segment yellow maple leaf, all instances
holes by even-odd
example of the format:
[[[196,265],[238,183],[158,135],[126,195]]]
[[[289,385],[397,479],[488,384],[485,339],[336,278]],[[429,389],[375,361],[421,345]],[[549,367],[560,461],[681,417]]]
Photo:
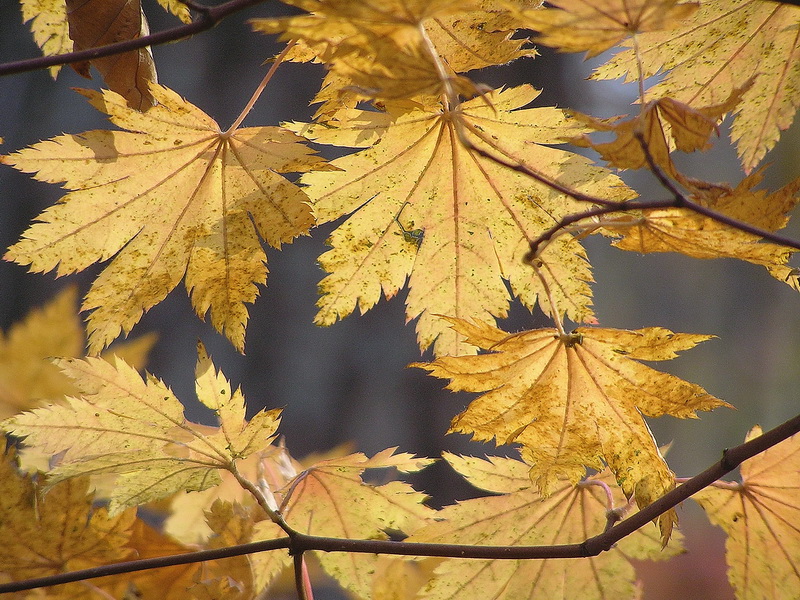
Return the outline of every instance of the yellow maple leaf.
[[[322,159],[314,156],[295,134],[278,127],[244,128],[225,134],[210,117],[165,87],[151,86],[158,105],[143,114],[128,107],[122,97],[112,92],[82,91],[96,108],[109,115],[114,123],[128,131],[92,131],[79,135],[63,135],[2,158],[6,162],[47,182],[63,182],[72,192],[43,213],[5,257],[39,272],[55,269],[59,275],[83,270],[93,263],[117,256],[99,276],[84,300],[83,309],[92,311],[88,319],[90,351],[95,354],[123,331],[127,333],[148,309],[162,301],[184,276],[196,312],[203,317],[210,309],[212,324],[242,351],[247,314],[245,303],[254,301],[258,293],[256,284],[266,282],[266,258],[258,236],[276,248],[307,231],[313,221],[305,193],[278,173],[324,168]]]
[[[387,449],[371,457],[359,453],[318,462],[299,474],[286,489],[281,512],[290,526],[301,532],[316,535],[357,539],[387,539],[386,531],[413,532],[434,516],[435,512],[421,504],[427,497],[401,481],[390,481],[381,485],[371,485],[364,482],[361,476],[365,470],[393,468],[403,473],[418,471],[433,461],[402,453],[395,453],[395,449]],[[378,562],[378,556],[352,553],[325,553],[319,555],[321,566],[343,586],[361,597],[368,597],[372,586],[372,575]]]
[[[549,0],[547,4],[557,7],[543,10],[524,10],[519,12],[521,26],[538,31],[536,41],[566,52],[587,52],[587,58],[593,57],[617,45],[626,38],[642,32],[671,29],[696,11],[699,3],[693,2],[678,4],[678,0],[594,0],[590,2],[583,0]]]
[[[201,354],[198,364],[197,394],[199,399],[217,414],[222,427],[213,432],[185,420],[181,403],[162,382],[150,376],[144,382],[137,372],[120,360],[113,359],[113,364],[98,358],[60,360],[56,362],[74,382],[81,396],[68,399],[67,405],[53,405],[21,414],[2,422],[3,429],[25,439],[26,444],[51,454],[61,453],[60,462],[49,473],[50,481],[54,483],[79,475],[107,473],[116,475],[115,484],[110,491],[110,512],[115,514],[124,508],[163,498],[181,490],[193,491],[206,489],[220,483],[219,470],[231,470],[235,462],[269,445],[279,422],[279,410],[261,411],[249,423],[244,420],[244,401],[239,389],[232,394],[229,383],[209,365],[208,359]]]
[[[557,109],[549,107],[518,110],[539,95],[528,85],[493,93],[464,103],[457,113],[443,111],[440,105],[411,109],[388,120],[346,111],[341,128],[335,119],[309,128],[297,123],[291,126],[321,143],[363,145],[378,138],[369,148],[332,162],[343,171],[306,174],[301,180],[306,186],[319,222],[324,223],[354,213],[332,233],[328,243],[334,248],[320,256],[320,264],[329,274],[321,283],[317,324],[329,325],[352,312],[357,305],[363,313],[376,304],[382,294],[391,298],[410,280],[406,314],[409,320],[419,317],[417,332],[422,349],[434,343],[435,354],[459,354],[475,350],[435,315],[485,319],[506,314],[510,296],[504,280],[510,281],[512,291],[529,309],[539,302],[545,312],[565,313],[574,321],[592,321],[589,281],[591,276],[582,246],[570,236],[560,236],[541,257],[543,274],[557,306],[551,308],[542,285],[530,267],[521,262],[532,240],[566,214],[583,209],[582,205],[525,175],[513,171],[465,146],[459,139],[460,131],[478,148],[515,157],[568,187],[609,200],[623,200],[633,195],[617,177],[576,154],[545,146],[582,131],[582,126]]]
[[[71,52],[73,48],[73,43],[69,36],[66,7],[64,0],[20,0],[23,22],[29,22],[34,40],[45,56],[49,56]],[[56,77],[62,65],[49,67],[51,76]]]
[[[608,505],[606,490],[613,496],[615,507],[627,503],[609,471],[591,477],[577,486],[561,479],[549,497],[544,498],[531,487],[527,465],[511,458],[490,457],[489,461],[446,454],[445,459],[474,486],[503,495],[464,500],[439,512],[440,520],[418,531],[407,541],[506,546],[575,544],[601,533],[606,525]],[[663,552],[659,536],[651,530],[640,529],[619,542],[609,552],[579,560],[445,560],[438,567],[420,597],[429,600],[492,598],[498,600],[579,598],[583,600],[639,597],[640,589],[632,560],[665,560],[681,552],[680,540],[674,540]],[[498,486],[498,478],[505,480]]]
[[[770,275],[798,289],[797,271],[787,264],[794,251],[788,247],[762,241],[760,237],[689,210],[677,208],[651,210],[637,214],[625,214],[603,221],[603,232],[619,238],[612,244],[621,249],[643,253],[658,252],[678,252],[694,258],[707,259],[728,257],[746,261],[766,267]],[[719,188],[712,189],[699,198],[726,215],[770,231],[783,228],[788,220],[787,213],[798,203],[799,178],[773,193],[753,189],[762,179],[762,171],[757,171],[745,179],[734,190]]]
[[[15,324],[4,334],[0,331],[0,418],[5,418],[24,410],[40,406],[45,399],[52,402],[61,400],[65,395],[74,394],[75,389],[71,382],[49,359],[56,357],[77,357],[83,355],[84,347],[83,327],[77,313],[77,289],[71,286],[65,288],[41,309],[34,309],[21,321]],[[137,369],[142,368],[156,338],[153,333],[114,346],[109,350]]]
[[[467,95],[474,95],[479,89],[458,73],[493,65],[504,64],[519,57],[535,55],[533,50],[523,48],[526,39],[511,39],[517,28],[505,3],[495,0],[389,0],[377,4],[344,0],[298,0],[291,3],[307,10],[310,14],[274,19],[257,19],[252,21],[254,29],[266,33],[281,33],[281,39],[301,41],[289,54],[289,59],[301,61],[323,60],[330,71],[315,102],[331,103],[339,103],[345,98],[416,99],[435,98],[450,87]]]
[[[7,452],[0,460],[0,571],[13,580],[21,580],[91,567],[131,558],[131,550],[126,546],[131,534],[130,529],[135,519],[136,510],[128,510],[114,517],[109,515],[105,508],[93,509],[88,477],[84,477],[60,483],[43,495],[30,477],[19,474],[15,467],[13,452]],[[79,583],[67,584],[74,597],[89,597],[90,593]]]
[[[745,171],[750,172],[777,141],[781,130],[789,127],[800,102],[800,47],[797,34],[797,23],[800,16],[800,8],[761,0],[719,0],[712,2],[703,2],[698,12],[678,29],[666,32],[651,32],[638,35],[639,58],[632,49],[618,54],[609,62],[595,71],[594,78],[613,79],[627,75],[628,81],[637,79],[637,60],[641,60],[645,78],[662,70],[669,71],[663,81],[648,90],[648,98],[671,97],[696,108],[721,103],[736,89],[755,77],[754,85],[744,94],[732,127],[732,139],[736,142],[738,154]]]
[[[523,459],[531,465],[530,476],[542,494],[549,495],[565,480],[575,483],[585,475],[585,466],[601,471],[608,464],[627,497],[634,496],[640,507],[649,504],[674,488],[674,476],[661,455],[644,417],[668,415],[683,418],[696,417],[695,412],[728,405],[705,392],[701,387],[643,365],[637,360],[667,360],[711,336],[692,334],[676,334],[658,327],[632,331],[598,328],[580,328],[563,337],[553,328],[510,334],[487,324],[446,318],[472,344],[488,353],[476,356],[440,357],[431,363],[414,363],[437,377],[450,379],[448,389],[483,393],[453,420],[450,431],[471,434],[475,440],[522,444]],[[671,512],[659,518],[665,540],[669,535],[675,514]]]
[[[800,436],[796,435],[744,462],[741,466],[741,483],[718,487],[710,486],[692,496],[705,510],[712,523],[719,526],[727,533],[726,550],[729,580],[739,600],[754,600],[764,598],[794,598],[800,588],[800,515]],[[761,428],[756,426],[747,434],[746,441],[762,435]]]

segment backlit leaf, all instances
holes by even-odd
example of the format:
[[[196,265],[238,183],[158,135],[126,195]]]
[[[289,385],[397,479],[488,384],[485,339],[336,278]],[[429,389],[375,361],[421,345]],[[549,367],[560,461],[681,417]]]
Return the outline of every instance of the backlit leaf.
[[[67,20],[66,6],[64,0],[20,0],[23,22],[29,22],[34,40],[41,49],[44,55],[48,56],[66,53],[72,51],[73,43],[69,36],[69,26]],[[54,78],[60,70],[61,64],[49,68],[50,73]]]

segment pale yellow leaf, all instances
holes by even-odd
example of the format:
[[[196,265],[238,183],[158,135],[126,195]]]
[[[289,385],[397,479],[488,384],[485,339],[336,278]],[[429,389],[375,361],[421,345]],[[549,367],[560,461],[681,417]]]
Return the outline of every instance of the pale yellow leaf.
[[[67,20],[66,6],[64,0],[20,0],[23,22],[29,22],[35,43],[41,48],[44,55],[48,56],[72,52],[73,44],[69,36],[69,26]],[[56,77],[62,65],[57,65],[49,68],[51,76]]]
[[[726,542],[726,559],[728,566],[728,578],[736,593],[737,600],[750,600],[795,598],[800,588],[800,437],[796,434],[790,438],[744,462],[741,467],[742,484],[729,484],[724,487],[708,487],[692,497],[705,509],[712,523],[721,527],[728,535]],[[757,425],[748,434],[747,441],[761,435],[761,428]]]
[[[162,300],[184,277],[196,311],[201,317],[210,311],[212,324],[242,351],[247,314],[245,303],[254,301],[267,273],[260,236],[275,248],[306,232],[313,222],[306,194],[279,174],[325,167],[293,133],[277,127],[244,128],[226,135],[208,115],[164,87],[151,87],[159,104],[143,114],[129,108],[119,94],[83,91],[93,105],[110,116],[115,124],[129,131],[93,131],[80,135],[63,135],[4,158],[6,162],[47,182],[63,182],[71,191],[58,204],[45,211],[5,256],[36,271],[56,270],[59,275],[83,270],[94,263],[116,257],[100,274],[85,299],[83,309],[92,311],[88,319],[90,351],[98,352],[122,332],[128,332],[144,312]]]

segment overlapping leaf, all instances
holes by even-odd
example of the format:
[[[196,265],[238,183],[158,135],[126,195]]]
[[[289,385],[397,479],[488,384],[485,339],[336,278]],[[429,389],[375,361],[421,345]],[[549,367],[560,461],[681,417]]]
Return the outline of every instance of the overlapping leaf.
[[[703,2],[697,13],[679,29],[663,32],[649,32],[638,36],[639,57],[646,78],[662,70],[669,70],[663,81],[648,91],[648,98],[671,97],[696,108],[721,103],[735,90],[755,77],[755,83],[744,95],[732,127],[732,138],[736,143],[740,160],[746,171],[751,171],[779,138],[780,130],[788,128],[800,103],[800,32],[797,26],[800,10],[796,7],[758,0],[719,0],[712,2]],[[595,72],[595,78],[612,79],[627,75],[629,81],[637,78],[637,57],[632,49],[621,53]]]
[[[727,532],[726,553],[729,580],[734,588],[738,600],[754,600],[764,598],[794,598],[800,586],[800,495],[800,436],[796,434],[787,440],[744,462],[741,467],[742,484],[723,487],[708,487],[692,497],[702,505],[712,522]],[[762,434],[757,425],[748,434],[747,441]]]
[[[244,421],[243,398],[238,390],[232,394],[228,382],[214,370],[208,359],[201,354],[198,364],[197,393],[200,400],[217,414],[221,427],[213,433],[184,419],[182,405],[165,385],[151,376],[145,381],[129,366],[117,359],[111,364],[99,358],[59,360],[57,364],[73,379],[81,395],[70,399],[66,405],[54,405],[18,415],[2,423],[4,430],[25,438],[26,444],[51,454],[62,453],[59,464],[49,473],[52,483],[84,474],[110,473],[118,475],[109,500],[112,514],[124,508],[165,497],[181,490],[193,491],[206,489],[220,482],[218,470],[231,468],[233,462],[268,446],[278,425],[279,411],[261,411],[248,423]]]
[[[313,221],[305,193],[278,174],[324,167],[322,163],[293,133],[277,127],[244,128],[225,134],[211,118],[164,87],[152,86],[152,91],[159,104],[143,114],[129,108],[119,94],[83,92],[95,107],[111,116],[113,122],[128,131],[92,131],[79,135],[63,135],[3,158],[6,162],[47,182],[61,182],[71,191],[57,205],[45,211],[5,256],[38,272],[56,269],[59,275],[78,271],[116,255],[95,282],[82,307],[92,311],[88,321],[90,349],[97,353],[123,331],[127,333],[144,312],[162,300],[185,275],[195,310],[203,317],[210,309],[213,326],[224,332],[240,351],[243,347],[247,312],[245,304],[257,298],[257,283],[266,282],[265,255],[258,236],[276,247],[307,231]]]
[[[678,0],[594,0],[590,2],[583,0],[549,0],[548,4],[558,8],[520,11],[521,25],[539,32],[538,42],[568,52],[587,51],[587,57],[592,57],[617,45],[626,38],[642,32],[670,29],[695,12],[699,4],[692,2],[678,4]]]
[[[287,489],[288,498],[284,502],[283,514],[290,526],[301,532],[317,535],[357,539],[387,539],[386,531],[397,531],[411,534],[435,514],[421,503],[427,497],[404,482],[391,481],[382,485],[367,485],[361,477],[365,470],[392,468],[404,473],[418,471],[432,461],[387,449],[370,458],[360,453],[321,461],[299,474]],[[326,553],[318,556],[323,568],[343,586],[362,597],[368,596],[372,585],[371,575],[377,563],[378,556],[350,553]]]
[[[580,204],[525,175],[513,171],[480,154],[476,148],[507,160],[519,161],[575,190],[609,200],[623,200],[633,195],[617,177],[574,154],[547,146],[583,130],[562,111],[551,107],[516,110],[538,96],[530,86],[521,86],[465,102],[457,113],[443,111],[439,105],[405,111],[389,121],[367,112],[347,111],[341,128],[335,120],[308,129],[297,123],[292,127],[321,143],[362,145],[375,138],[380,140],[367,149],[333,162],[343,171],[310,173],[302,177],[320,223],[353,213],[329,238],[333,249],[320,256],[320,263],[329,274],[321,283],[317,324],[328,325],[352,312],[357,305],[363,313],[376,304],[382,294],[392,298],[410,278],[406,313],[409,320],[419,317],[417,332],[422,349],[434,343],[435,354],[459,354],[475,350],[435,315],[485,319],[506,314],[510,296],[503,280],[510,281],[512,291],[529,308],[538,301],[546,312],[558,311],[577,321],[592,320],[589,283],[591,276],[582,246],[568,236],[559,237],[542,256],[542,272],[557,306],[551,307],[533,270],[521,261],[531,241],[565,214],[582,209]],[[463,134],[474,147],[466,147],[458,138]]]
[[[607,470],[576,486],[564,479],[556,485],[549,497],[544,498],[531,487],[527,465],[517,460],[495,457],[486,460],[446,455],[448,462],[474,486],[503,495],[466,500],[444,508],[439,514],[440,520],[415,533],[408,541],[507,546],[572,544],[579,543],[602,532],[606,524],[608,506],[606,492],[612,494],[615,507],[625,506],[626,500]],[[613,598],[635,598],[641,592],[631,559],[661,560],[669,558],[680,552],[680,543],[675,539],[664,552],[658,535],[653,529],[641,529],[617,543],[609,552],[577,561],[557,560],[446,560],[438,567],[420,597],[431,600],[487,598],[512,600],[534,598],[587,600]]]
[[[39,406],[45,401],[55,402],[67,395],[76,393],[71,381],[49,360],[55,357],[81,357],[84,352],[84,340],[83,327],[77,312],[77,290],[73,287],[67,287],[42,308],[31,311],[24,320],[15,324],[4,334],[0,331],[0,418],[5,418],[21,411]],[[143,368],[148,353],[155,341],[155,335],[150,334],[114,346],[109,350],[135,368]]]
[[[472,344],[488,353],[476,356],[440,357],[432,363],[415,363],[437,377],[450,379],[449,389],[484,393],[453,420],[451,431],[471,434],[477,440],[522,444],[522,455],[531,466],[530,476],[542,494],[551,495],[565,480],[573,484],[584,476],[586,466],[600,471],[608,464],[626,496],[634,496],[640,507],[649,504],[674,487],[674,477],[665,462],[642,415],[652,417],[667,415],[684,418],[695,417],[695,411],[727,405],[696,385],[641,364],[636,360],[667,360],[675,357],[677,351],[688,349],[711,336],[673,333],[665,329],[651,328],[634,331],[582,327],[563,337],[554,329],[541,329],[510,335],[486,323],[447,319]],[[664,539],[669,538],[674,512],[659,517]]]
[[[470,81],[456,73],[509,62],[519,57],[533,55],[534,51],[521,49],[525,39],[510,39],[516,30],[505,3],[494,0],[395,0],[380,2],[352,2],[348,0],[294,0],[287,2],[307,10],[309,14],[277,19],[258,19],[253,21],[254,28],[265,33],[281,33],[281,39],[301,41],[289,56],[293,61],[323,60],[330,72],[316,101],[335,103],[345,98],[416,99],[433,99],[451,87],[471,96],[478,90]]]

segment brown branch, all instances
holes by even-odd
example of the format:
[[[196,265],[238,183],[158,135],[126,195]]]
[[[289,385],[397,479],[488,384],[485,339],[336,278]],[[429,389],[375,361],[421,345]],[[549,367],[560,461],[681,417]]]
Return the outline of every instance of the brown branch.
[[[294,556],[310,551],[341,552],[497,560],[514,560],[568,558],[583,558],[597,555],[612,548],[617,542],[649,523],[701,490],[709,486],[747,460],[800,432],[800,414],[793,418],[756,438],[723,452],[721,460],[638,512],[598,535],[579,543],[548,546],[489,546],[429,543],[398,542],[386,540],[362,540],[322,537],[297,533],[292,536],[217,549],[126,562],[21,581],[0,584],[0,593],[14,592],[67,583],[105,576],[243,555],[286,548]]]
[[[90,49],[56,55],[45,56],[0,64],[0,76],[8,75],[38,70],[58,65],[64,65],[119,54],[149,46],[158,45],[183,39],[213,27],[229,15],[266,1],[267,0],[230,0],[217,6],[209,7],[192,2],[183,2],[200,15],[189,24],[183,24],[158,32],[137,38]]]

